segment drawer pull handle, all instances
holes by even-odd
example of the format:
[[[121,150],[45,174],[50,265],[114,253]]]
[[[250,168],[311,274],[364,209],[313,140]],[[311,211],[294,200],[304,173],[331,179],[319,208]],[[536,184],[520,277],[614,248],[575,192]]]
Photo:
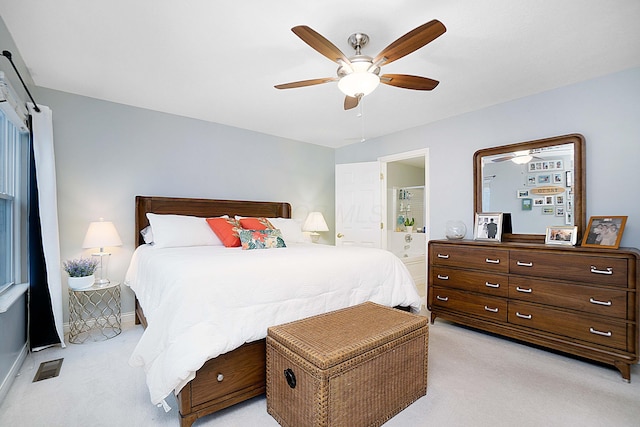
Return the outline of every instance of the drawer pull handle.
[[[530,313],[529,315],[521,314],[520,312],[516,312],[516,316],[523,319],[532,319],[532,315]]]
[[[497,283],[495,284],[487,282],[485,282],[485,286],[493,288],[499,288],[500,286],[501,285]]]
[[[533,262],[525,262],[517,261],[516,264],[518,266],[531,267],[533,266]]]
[[[443,280],[448,280],[449,278],[449,276],[448,275],[444,275],[444,276],[439,274],[438,273],[437,278]]]
[[[449,297],[442,297],[438,295],[437,294],[436,298],[441,301],[445,301],[444,302],[448,301]]]
[[[218,382],[222,382],[224,379],[224,375],[221,373],[220,372],[217,376],[217,380]]]
[[[590,272],[595,274],[599,274],[612,275],[613,273],[613,268],[611,267],[607,267],[606,270],[600,270],[595,266],[591,266],[590,268]]]
[[[610,331],[606,332],[602,332],[590,327],[589,330],[592,334],[600,335],[601,336],[610,337],[612,336],[612,332]]]
[[[437,256],[439,258],[444,259],[448,259],[449,257],[449,255],[442,254],[438,253]]]
[[[600,301],[590,297],[590,303],[600,305],[607,306],[611,306],[613,302],[609,301]]]
[[[500,260],[498,259],[494,259],[496,260],[487,258],[485,260],[486,263],[495,264],[499,264],[500,262]]]
[[[497,308],[491,308],[485,305],[484,308],[485,310],[491,312],[496,313],[500,310]]]
[[[518,286],[516,286],[516,290],[519,292],[526,293],[532,293],[532,289],[530,288],[522,288]]]

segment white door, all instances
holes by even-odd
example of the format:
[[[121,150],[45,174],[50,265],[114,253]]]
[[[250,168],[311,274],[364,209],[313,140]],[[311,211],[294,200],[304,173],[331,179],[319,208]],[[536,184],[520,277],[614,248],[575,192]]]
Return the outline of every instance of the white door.
[[[336,165],[335,181],[336,209],[335,219],[336,223],[336,246],[348,246],[346,245],[373,247],[380,248],[382,244],[384,202],[382,198],[382,177],[381,164],[377,162],[366,162],[362,163],[342,164]]]

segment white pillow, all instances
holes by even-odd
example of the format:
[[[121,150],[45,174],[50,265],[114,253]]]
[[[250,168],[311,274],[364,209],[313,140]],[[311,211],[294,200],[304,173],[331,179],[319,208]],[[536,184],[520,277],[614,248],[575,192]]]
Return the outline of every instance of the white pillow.
[[[153,238],[153,234],[151,226],[148,226],[143,229],[140,232],[146,244],[152,244],[154,243]]]
[[[272,225],[281,231],[284,241],[288,243],[296,242],[299,243],[307,241],[304,236],[302,229],[302,225],[300,221],[294,219],[286,218],[267,218]]]
[[[154,246],[161,248],[166,247],[197,246],[223,246],[222,242],[215,234],[209,226],[204,218],[192,216],[176,215],[163,215],[148,213],[146,214],[152,229]]]

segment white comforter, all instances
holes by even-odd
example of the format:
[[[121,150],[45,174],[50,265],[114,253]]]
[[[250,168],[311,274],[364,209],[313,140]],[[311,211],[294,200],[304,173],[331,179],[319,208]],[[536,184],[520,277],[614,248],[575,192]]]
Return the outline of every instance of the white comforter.
[[[232,350],[246,343],[266,337],[267,327],[368,301],[390,306],[410,306],[414,312],[420,309],[421,301],[409,272],[401,261],[389,251],[366,248],[343,248],[314,244],[291,244],[286,248],[254,250],[208,246],[157,249],[148,245],[140,246],[134,254],[125,281],[134,291],[142,306],[149,324],[130,359],[130,365],[144,367],[152,403],[157,404],[173,391],[178,392],[207,360]]]

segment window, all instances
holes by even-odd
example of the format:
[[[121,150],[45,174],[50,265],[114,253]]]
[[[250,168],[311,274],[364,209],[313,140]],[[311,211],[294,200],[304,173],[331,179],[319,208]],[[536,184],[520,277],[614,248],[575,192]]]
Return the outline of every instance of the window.
[[[12,284],[25,281],[27,277],[26,249],[27,194],[28,162],[28,133],[21,131],[11,122],[7,118],[4,112],[0,110],[0,294]]]

